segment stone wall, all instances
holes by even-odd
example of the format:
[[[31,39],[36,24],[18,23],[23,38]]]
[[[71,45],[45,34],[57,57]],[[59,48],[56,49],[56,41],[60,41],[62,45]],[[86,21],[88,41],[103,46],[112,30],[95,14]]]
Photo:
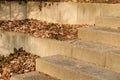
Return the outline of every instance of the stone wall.
[[[41,11],[39,8],[40,3],[41,4],[40,2],[31,2],[33,1],[26,3],[28,4],[23,3],[20,5],[19,6],[18,2],[12,1],[14,2],[9,2],[5,4],[0,4],[0,19],[8,19],[6,20],[21,19],[32,18],[44,21],[57,23],[68,24],[95,24],[95,17],[98,16],[120,16],[120,4],[108,4],[92,3],[82,3],[66,2],[61,2],[59,3],[55,2],[54,5],[50,6],[48,6],[48,5],[53,3],[47,2],[47,4],[48,4],[45,8],[44,5],[46,3],[42,3],[43,6]]]

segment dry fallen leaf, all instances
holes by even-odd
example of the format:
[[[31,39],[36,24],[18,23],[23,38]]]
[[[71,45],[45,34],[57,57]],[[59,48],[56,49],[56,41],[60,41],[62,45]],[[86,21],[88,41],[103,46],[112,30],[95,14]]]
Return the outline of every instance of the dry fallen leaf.
[[[46,38],[61,40],[77,39],[75,38],[77,38],[77,34],[78,28],[83,27],[90,26],[88,25],[72,25],[66,24],[62,25],[64,24],[50,23],[42,22],[42,21],[34,19],[26,19],[24,20],[19,20],[9,21],[11,20],[7,21],[1,21],[0,24],[0,30],[10,31],[19,32],[25,33],[31,35],[35,37]]]
[[[33,71],[35,71],[35,62],[36,58],[38,58],[40,57],[36,55],[32,55],[32,54],[27,52],[24,50],[23,49],[23,48],[18,49],[14,48],[14,53],[10,53],[10,55],[5,57],[1,55],[0,56],[1,58],[2,56],[2,61],[0,63],[0,80],[2,79],[5,80],[10,80],[10,77],[17,74],[21,74]],[[11,57],[12,55],[12,59]]]

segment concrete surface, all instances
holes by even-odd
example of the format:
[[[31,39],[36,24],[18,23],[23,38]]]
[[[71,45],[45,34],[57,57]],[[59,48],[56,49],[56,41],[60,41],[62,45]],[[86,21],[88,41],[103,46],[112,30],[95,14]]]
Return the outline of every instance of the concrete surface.
[[[65,57],[58,55],[54,56],[51,56],[37,59],[36,62],[36,70],[47,74],[51,76],[56,77],[62,80],[120,80],[120,74],[118,73],[113,72],[106,69],[101,68],[87,64],[80,61],[74,60],[70,58]]]
[[[91,64],[103,67],[104,68],[106,68],[113,71],[120,72],[120,63],[119,65],[120,57],[120,49],[115,47],[109,47],[104,45],[92,43],[91,42],[79,41],[77,40],[69,43],[73,45],[72,54],[72,58],[86,62],[90,64]]]
[[[1,19],[5,20],[9,20],[10,18],[10,3],[2,4],[0,2],[0,21]]]
[[[120,16],[120,4],[102,4],[100,5],[101,9],[101,16],[115,16],[113,17],[117,16],[116,17]]]
[[[75,24],[77,24],[77,3],[73,3],[69,2],[68,3],[62,2],[59,4],[58,5],[59,13],[60,19],[60,23],[66,24],[67,21],[67,24],[72,24],[70,23]]]
[[[35,72],[31,72],[23,74],[12,76],[10,80],[59,80],[54,78],[53,78],[49,76],[42,73],[40,73],[36,71]]]
[[[7,55],[13,52],[13,48],[18,48],[23,47],[26,51],[31,53],[34,54],[41,56],[41,57],[54,55],[58,54],[63,55],[68,57],[73,58],[80,60],[81,60],[90,64],[96,65],[99,66],[108,68],[110,70],[120,72],[120,64],[118,64],[118,61],[120,61],[120,52],[119,48],[104,46],[106,45],[98,44],[97,42],[97,44],[89,42],[82,41],[76,40],[64,41],[60,41],[48,39],[44,39],[38,38],[33,37],[26,34],[13,32],[1,32],[0,43],[0,54],[5,55]],[[92,40],[96,38],[91,38]],[[98,39],[100,38],[95,37]],[[117,66],[114,66],[115,65]]]
[[[95,24],[95,18],[96,16],[100,16],[100,12],[101,14],[100,10],[101,12],[101,6],[100,5],[102,4],[96,4],[98,3],[94,4],[89,3],[85,4],[87,3],[81,3],[83,4],[79,3],[76,5],[78,5],[77,14],[77,23],[80,24],[78,23],[87,24]]]
[[[18,48],[23,47],[26,51],[31,53],[36,54],[42,57],[43,56],[48,56],[52,55],[59,54],[71,57],[72,56],[71,54],[72,46],[66,43],[64,43],[61,41],[54,40],[50,39],[45,39],[37,38],[30,36],[26,34],[13,32],[9,32],[3,31],[5,32],[1,32],[0,43],[1,43],[0,45],[0,49],[1,53],[0,54],[6,55],[11,53],[12,51],[13,53],[13,48]],[[4,50],[7,50],[5,54],[4,51]]]
[[[114,71],[118,72],[119,74],[120,72],[120,63],[119,65],[120,59],[120,52],[119,54],[120,51],[118,51],[118,53],[117,51],[115,55],[111,55],[112,53],[111,54],[107,54],[106,59],[106,67],[111,70]]]
[[[52,4],[51,2],[42,3],[38,2],[35,2],[31,1],[27,3],[28,4],[23,3],[20,5],[19,6],[18,2],[13,1],[8,3],[0,5],[0,19],[7,19],[7,20],[11,19],[11,20],[15,19],[19,19],[32,18],[44,21],[57,23],[68,24],[95,24],[95,17],[98,16],[120,16],[120,4],[109,4],[93,3],[83,3],[67,2],[68,3],[64,2],[58,3],[56,2]],[[42,6],[41,12],[40,9],[39,5],[43,5]],[[45,4],[47,4],[46,8],[45,5]],[[52,6],[49,6],[50,5]]]
[[[103,28],[112,29],[119,30],[120,28],[120,17],[114,17],[102,16],[98,16],[100,17],[96,17],[95,24],[96,27]]]
[[[92,28],[80,28],[78,32],[78,38],[84,41],[87,41],[97,43],[101,43],[105,45],[112,46],[120,47],[119,43],[120,45],[120,32],[119,31],[109,30],[100,29]]]
[[[27,7],[26,3],[18,4],[20,3],[16,1],[12,1],[11,4],[11,11],[10,9],[11,13],[11,20],[15,20],[13,19],[17,20],[26,19],[27,17]]]

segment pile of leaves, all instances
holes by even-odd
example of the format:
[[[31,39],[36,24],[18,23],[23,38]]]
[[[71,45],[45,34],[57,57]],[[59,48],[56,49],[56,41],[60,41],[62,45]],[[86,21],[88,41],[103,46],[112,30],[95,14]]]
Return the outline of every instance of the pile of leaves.
[[[24,33],[29,34],[35,37],[46,38],[61,40],[65,40],[76,39],[77,37],[78,28],[82,27],[89,26],[85,24],[86,25],[75,25],[63,24],[51,23],[43,22],[39,20],[33,19],[26,19],[24,20],[19,20],[9,21],[11,20],[5,21],[1,20],[0,23],[0,30],[9,31],[17,32],[21,32]]]
[[[40,57],[36,55],[32,55],[32,54],[27,52],[24,50],[22,49],[24,48],[16,49],[15,47],[14,52],[15,53],[10,53],[10,55],[8,56],[1,56],[0,54],[0,80],[10,80],[10,77],[17,74],[21,74],[30,72],[35,71],[35,62],[36,58],[38,58]]]

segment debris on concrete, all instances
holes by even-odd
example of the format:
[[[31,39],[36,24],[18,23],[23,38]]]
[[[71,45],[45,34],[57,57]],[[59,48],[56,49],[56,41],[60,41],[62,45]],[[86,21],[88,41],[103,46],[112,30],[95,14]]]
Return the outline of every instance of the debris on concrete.
[[[86,24],[84,25],[75,25],[63,24],[51,23],[43,22],[39,20],[33,19],[27,19],[23,20],[16,20],[12,21],[8,20],[8,21],[1,20],[0,23],[0,30],[9,31],[20,32],[28,34],[34,36],[34,37],[47,38],[59,40],[67,40],[76,39],[77,37],[78,28],[82,27],[86,27],[90,26]]]

